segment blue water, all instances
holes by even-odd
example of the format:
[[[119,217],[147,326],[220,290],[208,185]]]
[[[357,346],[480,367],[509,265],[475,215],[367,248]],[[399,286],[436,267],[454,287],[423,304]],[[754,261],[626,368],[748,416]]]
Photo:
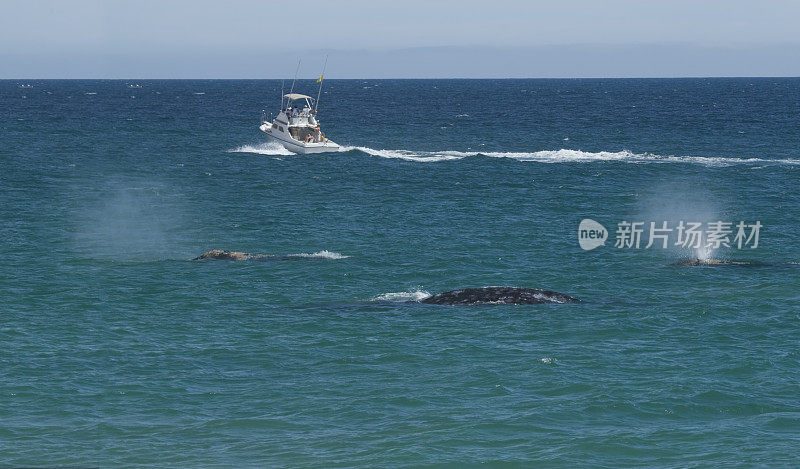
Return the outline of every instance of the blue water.
[[[502,465],[547,466],[794,466],[800,441],[800,343],[800,250],[797,233],[800,214],[800,79],[686,79],[666,80],[326,80],[319,109],[324,132],[346,150],[336,154],[294,156],[267,142],[257,128],[261,110],[278,110],[280,81],[0,81],[0,319],[0,466],[98,465],[104,467],[145,465],[189,467]],[[710,257],[754,263],[746,266],[690,267],[669,264],[699,254],[688,248],[615,249],[613,235],[619,221],[674,221],[681,220],[763,223],[757,249],[719,248]],[[425,295],[464,286],[510,285],[555,290],[582,299],[576,304],[449,307],[416,303]],[[290,256],[266,262],[188,261],[214,248]],[[577,226],[584,217],[597,220],[611,232],[607,244],[589,252],[578,247]],[[298,91],[314,94],[313,82],[303,81]]]

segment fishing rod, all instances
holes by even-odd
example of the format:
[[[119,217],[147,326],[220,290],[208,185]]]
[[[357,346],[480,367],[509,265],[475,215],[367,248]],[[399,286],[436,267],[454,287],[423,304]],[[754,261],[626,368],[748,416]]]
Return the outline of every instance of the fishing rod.
[[[323,68],[322,73],[319,80],[319,87],[317,100],[316,100],[314,112],[316,113],[317,111],[320,98],[321,94],[322,82],[324,78],[324,75],[328,59],[328,55],[326,54],[325,60]]]

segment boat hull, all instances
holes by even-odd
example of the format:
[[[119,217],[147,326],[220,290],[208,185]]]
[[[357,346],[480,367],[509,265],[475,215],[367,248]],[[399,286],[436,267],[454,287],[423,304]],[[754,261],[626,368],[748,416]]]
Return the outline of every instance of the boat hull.
[[[268,124],[262,124],[259,129],[275,141],[291,152],[299,154],[307,154],[331,152],[339,152],[342,148],[337,144],[329,140],[320,143],[300,142],[294,140],[278,132],[273,132],[273,130]]]

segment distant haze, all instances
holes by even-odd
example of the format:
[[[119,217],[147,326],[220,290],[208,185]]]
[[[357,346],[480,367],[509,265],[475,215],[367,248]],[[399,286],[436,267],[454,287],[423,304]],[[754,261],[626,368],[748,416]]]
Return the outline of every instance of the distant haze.
[[[68,2],[45,1],[3,2],[0,6],[0,78],[279,78],[293,75],[298,58],[303,58],[302,77],[319,75],[324,55],[330,54],[328,78],[633,77],[722,76],[800,76],[800,34],[795,23],[800,16],[800,1],[673,1],[669,2],[564,0],[559,2],[489,1],[326,1],[282,2],[238,0],[224,2],[175,0],[123,2],[119,1],[79,0]]]

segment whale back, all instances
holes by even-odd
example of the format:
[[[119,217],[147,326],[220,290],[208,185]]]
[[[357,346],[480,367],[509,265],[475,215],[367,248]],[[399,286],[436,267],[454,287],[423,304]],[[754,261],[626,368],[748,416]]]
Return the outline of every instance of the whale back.
[[[213,249],[215,250],[208,251],[199,256],[190,260],[216,259],[221,260],[243,261],[250,260],[262,260],[276,257],[268,254],[252,254],[244,252]]]
[[[512,287],[482,287],[480,288],[468,288],[448,291],[431,296],[419,301],[426,304],[455,305],[496,304],[528,304],[561,303],[578,301],[577,299],[564,294],[548,290]]]

